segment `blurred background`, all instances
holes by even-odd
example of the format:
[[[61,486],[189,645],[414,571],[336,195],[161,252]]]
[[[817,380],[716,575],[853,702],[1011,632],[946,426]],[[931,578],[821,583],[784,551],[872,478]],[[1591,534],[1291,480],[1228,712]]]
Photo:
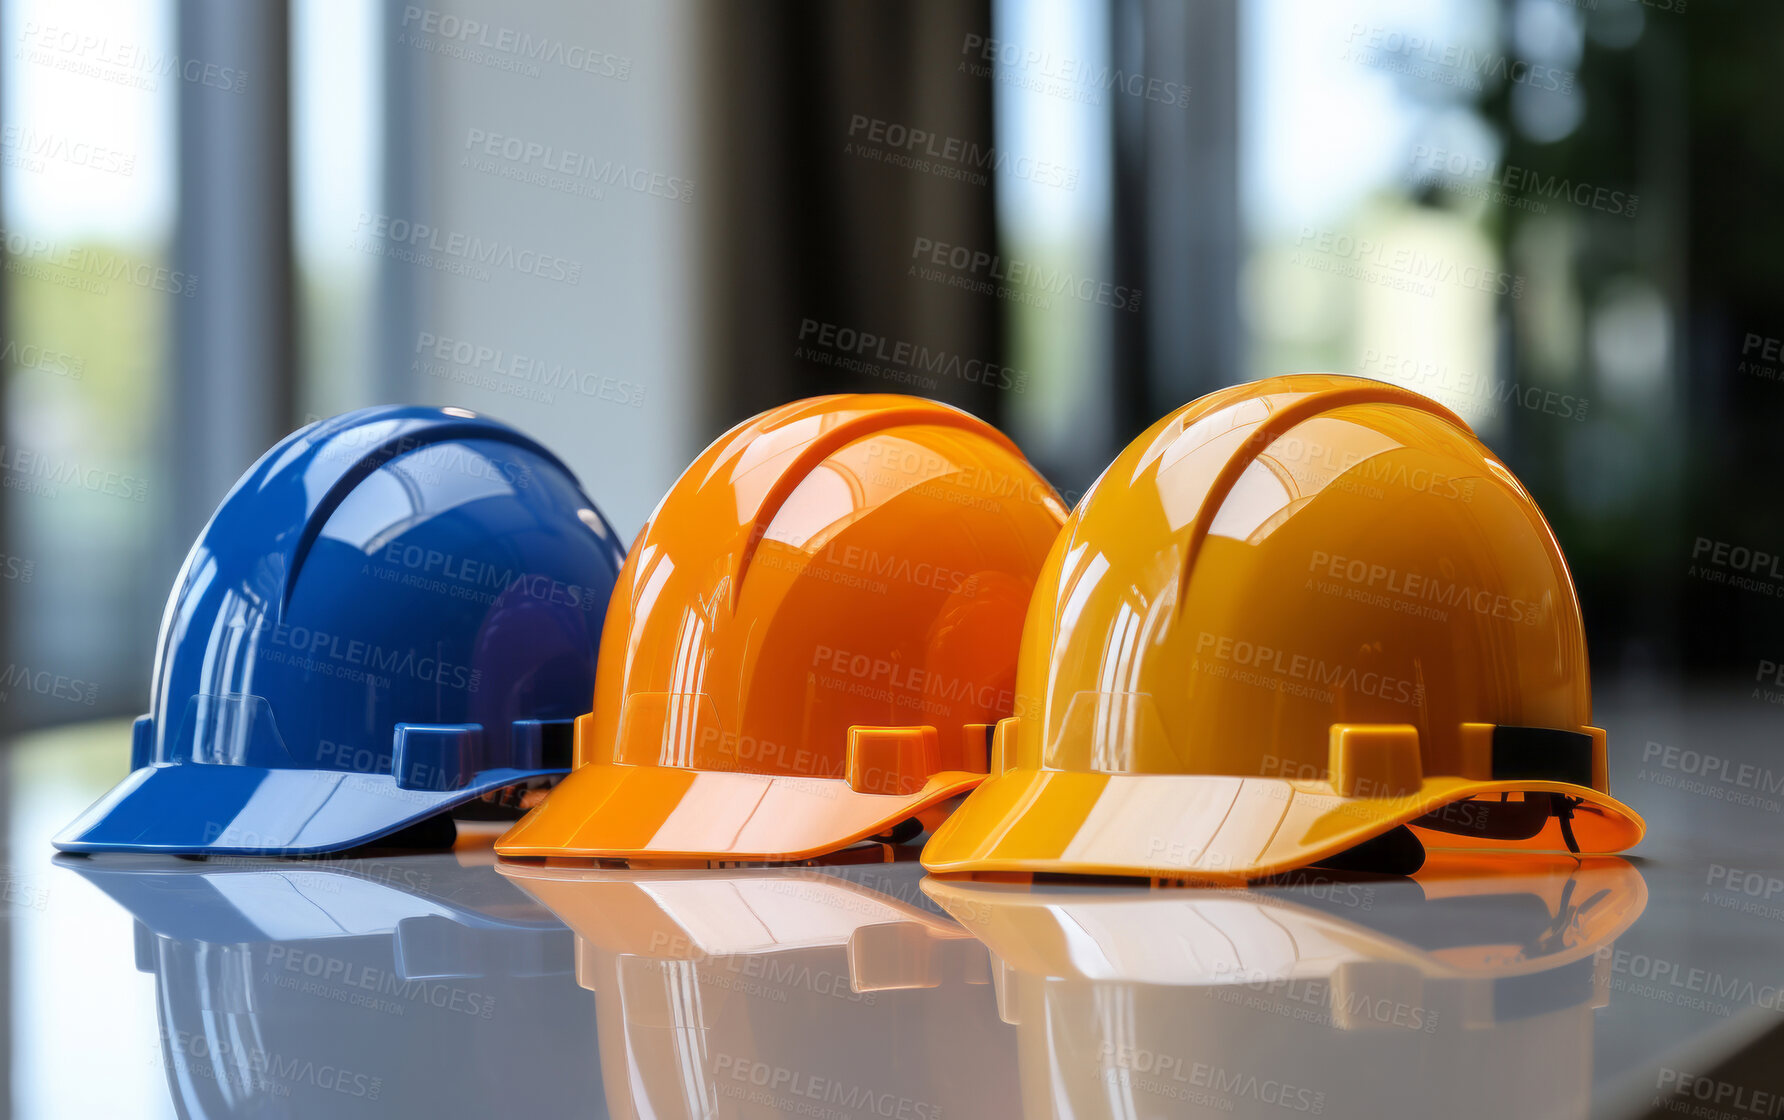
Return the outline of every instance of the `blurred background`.
[[[1582,594],[1599,685],[1705,689],[1762,710],[1784,576],[1784,523],[1771,490],[1784,397],[1784,309],[1777,304],[1784,141],[1775,107],[1784,7],[1759,0],[1261,0],[725,4],[311,0],[5,0],[0,6],[3,436],[0,458],[0,718],[14,730],[142,711],[159,614],[183,554],[226,488],[263,449],[307,420],[379,401],[453,402],[509,420],[558,449],[627,537],[698,448],[744,416],[794,396],[865,389],[945,398],[1006,427],[1070,500],[1129,439],[1166,411],[1216,387],[1273,373],[1330,369],[1423,390],[1463,413],[1531,488],[1559,534]]]
[[[1774,0],[976,0],[607,3],[585,0],[0,0],[0,734],[137,714],[146,708],[153,638],[179,562],[223,493],[262,450],[309,420],[380,401],[458,404],[510,421],[556,449],[627,538],[696,451],[740,418],[798,395],[904,391],[949,400],[1005,427],[1070,500],[1151,421],[1205,391],[1273,373],[1325,370],[1378,377],[1423,391],[1461,412],[1532,490],[1558,534],[1581,592],[1599,696],[1640,697],[1643,719],[1609,726],[1632,751],[1646,738],[1716,750],[1718,734],[1768,750],[1784,695],[1784,521],[1776,495],[1784,417],[1783,115],[1777,111],[1784,8]],[[21,1113],[44,1113],[51,1085],[90,1094],[91,1114],[166,1098],[159,1047],[95,1079],[85,1049],[62,1041],[153,1019],[153,997],[126,960],[30,923],[0,923],[0,1002],[32,1010],[0,1021],[0,1051]],[[46,800],[11,805],[6,831],[17,859],[47,861],[42,841],[72,810]],[[55,779],[0,751],[0,777],[13,801]],[[90,750],[98,789],[123,771],[122,739]],[[1681,821],[1720,806],[1681,792]],[[58,929],[87,929],[84,894]],[[1663,786],[1635,780],[1645,810]]]

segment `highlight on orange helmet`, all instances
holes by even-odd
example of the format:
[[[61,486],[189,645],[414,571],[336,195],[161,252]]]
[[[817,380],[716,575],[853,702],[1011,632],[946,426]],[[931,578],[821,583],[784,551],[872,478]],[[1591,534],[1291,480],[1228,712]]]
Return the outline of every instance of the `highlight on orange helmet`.
[[[674,484],[631,547],[610,605],[592,707],[576,724],[573,772],[557,790],[496,842],[502,856],[727,862],[799,861],[872,840],[912,840],[986,775],[991,726],[1013,711],[1016,657],[1028,601],[1067,511],[1055,492],[1002,433],[967,413],[936,402],[898,395],[842,395],[797,401],[752,418],[715,441]]]
[[[1604,732],[1592,725],[1588,663],[1578,601],[1556,538],[1525,488],[1452,411],[1393,384],[1336,375],[1293,375],[1227,388],[1178,409],[1130,444],[1077,505],[1049,556],[1024,625],[1016,713],[996,727],[990,777],[937,831],[922,854],[931,872],[1076,873],[1235,884],[1315,863],[1403,873],[1417,869],[1428,846],[1613,853],[1640,841],[1642,819],[1609,793]]]

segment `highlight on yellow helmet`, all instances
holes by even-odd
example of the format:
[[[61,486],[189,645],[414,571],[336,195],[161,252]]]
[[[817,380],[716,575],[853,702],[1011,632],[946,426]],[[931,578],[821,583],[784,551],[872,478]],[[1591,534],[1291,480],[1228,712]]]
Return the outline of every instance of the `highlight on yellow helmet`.
[[[632,546],[609,608],[591,712],[576,721],[574,770],[543,803],[496,842],[502,856],[733,862],[804,860],[869,840],[910,840],[986,775],[991,726],[1012,711],[1020,631],[1037,576],[1067,511],[1056,494],[1004,435],[966,412],[932,401],[896,395],[842,395],[798,401],[759,415],[720,437],[676,481]]]
[[[1592,726],[1588,664],[1578,600],[1556,539],[1526,490],[1453,412],[1422,395],[1371,379],[1297,374],[1219,390],[1165,417],[1126,448],[1076,507],[1050,553],[1024,625],[1015,714],[995,729],[991,775],[936,832],[922,855],[931,872],[1075,873],[1234,883],[1319,863],[1404,872],[1417,868],[1425,846],[1611,853],[1639,842],[1643,821],[1609,793],[1604,732]]]

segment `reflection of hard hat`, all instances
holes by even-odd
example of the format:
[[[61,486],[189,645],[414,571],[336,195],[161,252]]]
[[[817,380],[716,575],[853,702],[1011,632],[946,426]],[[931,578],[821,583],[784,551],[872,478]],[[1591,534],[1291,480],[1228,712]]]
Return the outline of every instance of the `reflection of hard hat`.
[[[1378,382],[1335,376],[1281,377],[1213,393],[1165,418],[1127,447],[1076,508],[1050,555],[1024,628],[1016,716],[998,725],[990,777],[938,831],[923,854],[931,871],[1061,872],[1240,881],[1347,854],[1389,870],[1417,866],[1417,836],[1438,845],[1613,852],[1639,841],[1642,821],[1608,793],[1603,732],[1591,726],[1588,671],[1578,604],[1559,547],[1528,493],[1454,415],[1425,397]]]
[[[978,948],[968,933],[929,904],[917,886],[922,871],[913,863],[768,869],[618,871],[505,863],[497,869],[548,906],[584,939],[584,950],[660,960],[707,961],[819,948],[846,950],[848,968],[842,978],[856,991],[934,987],[948,954]],[[598,991],[598,976],[584,974],[583,984]]]
[[[1334,1117],[1584,1115],[1592,1081],[1593,1011],[1608,1000],[1611,944],[1641,915],[1647,893],[1638,870],[1619,858],[1532,857],[1509,864],[1518,874],[1495,874],[1480,861],[1447,878],[1384,881],[1320,879],[1289,891],[1153,891],[927,880],[923,889],[985,943],[995,959],[1000,1015],[1015,1027],[1027,1115],[1091,1117],[1320,1114]],[[1417,1068],[1416,1079],[1382,1076],[1395,1068]],[[1453,853],[1433,853],[1432,864],[1451,862]]]
[[[1626,930],[1645,908],[1647,890],[1637,869],[1617,857],[1534,856],[1495,868],[1461,853],[1437,852],[1416,881],[1321,878],[1289,889],[1150,894],[1106,887],[1038,886],[927,880],[922,888],[1009,966],[1046,975],[1170,985],[1209,986],[1330,978],[1359,963],[1397,964],[1427,979],[1523,977],[1552,971],[1591,956]],[[1078,942],[1095,945],[1094,953],[1073,953]]]
[[[1016,648],[1029,595],[1065,511],[1054,493],[1006,438],[970,415],[940,404],[900,396],[836,396],[796,402],[758,416],[721,437],[692,464],[660,504],[628,555],[607,623],[592,713],[577,720],[575,772],[497,844],[502,856],[576,856],[648,859],[796,860],[891,831],[977,784],[984,776],[989,725],[1011,710]]]
[[[58,858],[135,916],[137,968],[155,975],[160,1050],[177,1115],[196,1117],[572,1114],[601,1094],[598,1072],[583,1058],[593,1040],[587,995],[573,983],[574,937],[552,915],[485,865],[467,866],[439,857],[302,864],[271,860],[183,863],[154,855],[100,861]]]
[[[455,409],[380,406],[336,417],[296,431],[262,457],[227,495],[186,559],[168,603],[156,653],[150,713],[136,722],[131,775],[56,837],[56,846],[71,851],[135,850],[193,854],[332,851],[383,837],[480,796],[561,773],[568,762],[569,721],[587,699],[602,620],[621,558],[614,536],[566,467],[536,443],[505,425]]]
[[[578,935],[578,980],[595,992],[602,1071],[609,1113],[616,1117],[906,1116],[911,1118],[1010,1115],[1015,1092],[1013,1040],[998,1021],[985,948],[923,898],[915,862],[837,867],[625,872],[505,863],[499,869],[556,912]]]

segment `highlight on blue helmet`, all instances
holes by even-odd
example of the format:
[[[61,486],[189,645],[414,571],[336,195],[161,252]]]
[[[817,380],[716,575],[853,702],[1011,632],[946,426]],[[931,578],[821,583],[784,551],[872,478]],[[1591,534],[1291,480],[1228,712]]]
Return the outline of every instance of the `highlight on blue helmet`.
[[[451,842],[451,809],[547,784],[569,767],[573,720],[589,706],[602,623],[625,550],[567,467],[541,445],[502,423],[456,408],[381,405],[320,421],[291,434],[260,458],[227,494],[187,556],[167,604],[155,653],[149,712],[134,723],[131,774],[54,838],[56,847],[74,852],[145,851],[185,854],[308,854],[338,851],[379,840],[414,845]]]

